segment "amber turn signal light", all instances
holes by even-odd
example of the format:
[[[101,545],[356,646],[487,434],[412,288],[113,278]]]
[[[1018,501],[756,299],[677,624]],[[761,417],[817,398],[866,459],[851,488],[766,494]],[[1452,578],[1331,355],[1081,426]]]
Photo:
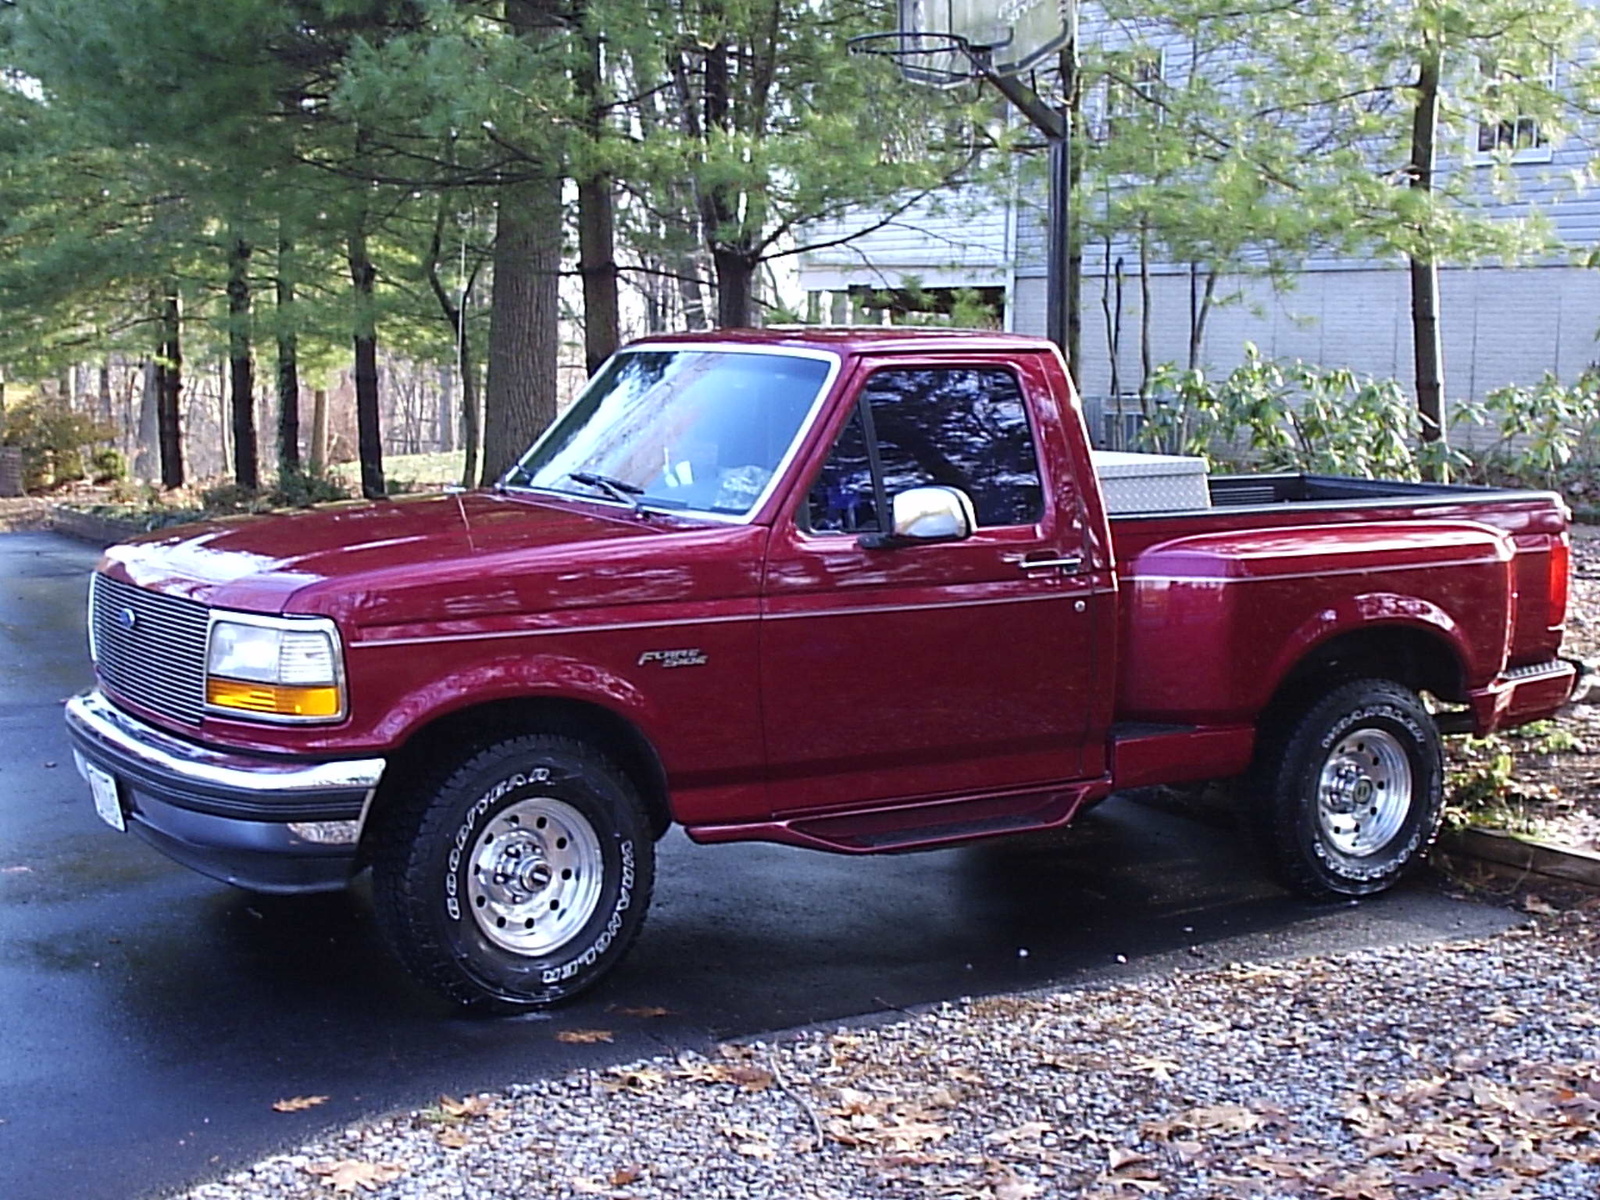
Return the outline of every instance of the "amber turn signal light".
[[[314,686],[278,685],[213,678],[207,679],[207,701],[210,706],[255,713],[297,717],[338,717],[340,710],[339,688],[330,685]]]

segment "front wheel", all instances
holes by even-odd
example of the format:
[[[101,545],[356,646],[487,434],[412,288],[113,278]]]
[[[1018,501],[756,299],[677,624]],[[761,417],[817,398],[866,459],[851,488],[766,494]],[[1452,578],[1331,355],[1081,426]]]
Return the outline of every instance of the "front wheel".
[[[1268,735],[1255,771],[1249,813],[1275,873],[1291,888],[1315,897],[1368,895],[1388,889],[1420,861],[1436,837],[1442,816],[1442,747],[1436,724],[1418,696],[1403,686],[1385,680],[1359,680],[1341,685],[1307,709],[1275,739]]]
[[[654,842],[642,803],[627,776],[595,749],[564,736],[526,735],[501,741],[476,752],[436,782],[401,798],[382,824],[373,860],[376,913],[396,954],[420,980],[457,1003],[505,1011],[544,1005],[569,997],[594,984],[623,957],[642,924],[653,886]]]

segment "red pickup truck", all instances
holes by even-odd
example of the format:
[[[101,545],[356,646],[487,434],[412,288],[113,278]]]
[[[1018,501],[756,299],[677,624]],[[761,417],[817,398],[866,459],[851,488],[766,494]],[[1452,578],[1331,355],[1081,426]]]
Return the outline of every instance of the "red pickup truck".
[[[455,1001],[504,1009],[546,1004],[591,985],[618,961],[639,931],[653,888],[654,842],[675,822],[699,842],[766,840],[847,853],[900,851],[1060,826],[1115,789],[1238,777],[1246,824],[1283,883],[1316,895],[1360,895],[1386,889],[1427,850],[1441,820],[1441,732],[1487,732],[1550,715],[1574,695],[1582,668],[1559,657],[1568,585],[1567,511],[1555,494],[1291,475],[1216,477],[1187,510],[1108,516],[1083,421],[1059,354],[1034,338],[943,331],[805,330],[653,338],[623,350],[493,490],[327,506],[306,514],[228,519],[147,536],[109,551],[90,581],[90,641],[100,686],[66,708],[78,760],[102,816],[193,868],[251,890],[293,892],[335,888],[370,866],[380,923],[410,970]]]

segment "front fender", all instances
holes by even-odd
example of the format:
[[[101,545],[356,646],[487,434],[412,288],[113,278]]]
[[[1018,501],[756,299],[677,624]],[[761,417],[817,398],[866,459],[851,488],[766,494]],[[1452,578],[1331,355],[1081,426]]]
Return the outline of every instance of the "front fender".
[[[631,722],[649,737],[660,721],[657,706],[635,683],[596,663],[557,653],[521,654],[508,653],[443,673],[395,697],[372,731],[380,741],[394,746],[405,742],[417,729],[460,710],[488,705],[501,701],[535,698],[553,698],[596,704]]]

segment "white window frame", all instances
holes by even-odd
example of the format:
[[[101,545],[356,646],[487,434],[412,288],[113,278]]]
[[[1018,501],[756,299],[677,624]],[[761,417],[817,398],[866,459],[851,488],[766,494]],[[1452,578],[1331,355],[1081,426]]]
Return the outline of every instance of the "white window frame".
[[[1154,72],[1147,78],[1139,79],[1131,86],[1107,76],[1101,81],[1097,119],[1093,122],[1092,131],[1094,141],[1104,145],[1114,138],[1113,123],[1116,119],[1133,115],[1137,110],[1131,107],[1114,109],[1114,98],[1119,92],[1135,94],[1143,98],[1143,102],[1155,109],[1157,122],[1165,118],[1161,108],[1154,104],[1154,95],[1167,81],[1167,50],[1163,47],[1126,47],[1127,52],[1136,57],[1142,67],[1146,65],[1153,66]]]
[[[1503,162],[1515,164],[1552,162],[1555,147],[1551,135],[1543,129],[1538,118],[1518,112],[1508,120],[1492,122],[1481,117],[1471,123],[1467,136],[1466,160],[1474,166],[1490,166]],[[1541,80],[1553,90],[1557,81],[1557,65],[1553,55]],[[1536,141],[1533,145],[1518,147],[1516,143],[1525,122],[1531,126]],[[1480,60],[1480,72],[1495,78],[1505,77],[1493,65]],[[1494,144],[1488,149],[1482,147],[1484,131],[1492,125],[1495,130]],[[1511,127],[1511,146],[1503,146],[1500,140],[1500,130]]]

